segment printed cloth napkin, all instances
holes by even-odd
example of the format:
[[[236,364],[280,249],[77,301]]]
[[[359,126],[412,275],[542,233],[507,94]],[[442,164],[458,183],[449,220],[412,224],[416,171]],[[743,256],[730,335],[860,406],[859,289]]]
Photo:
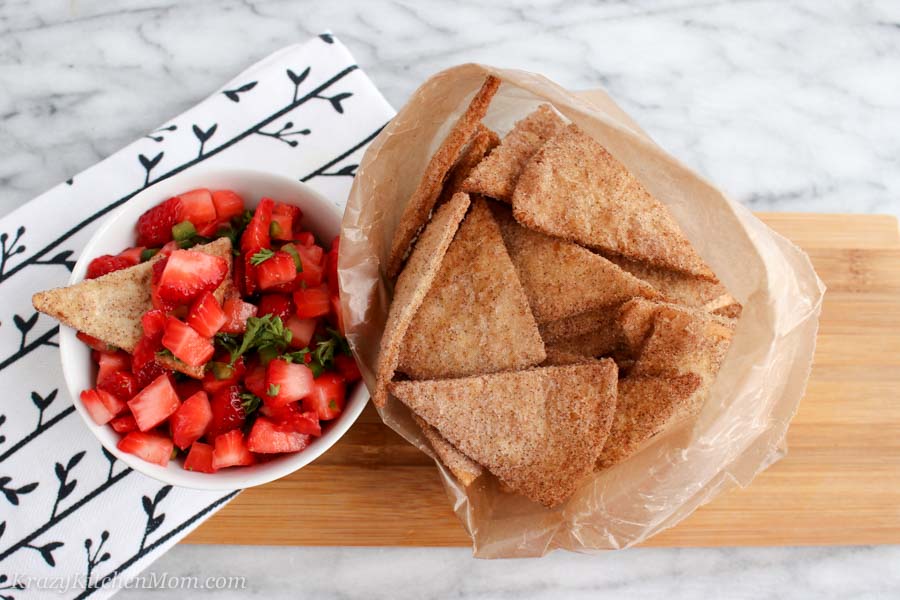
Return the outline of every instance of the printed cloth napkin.
[[[173,488],[135,472],[106,452],[83,424],[65,387],[58,354],[58,323],[34,311],[30,297],[38,290],[65,285],[81,249],[107,215],[149,185],[196,166],[238,167],[279,173],[305,182],[343,208],[361,154],[395,112],[332,34],[323,34],[306,43],[285,48],[248,69],[203,102],[96,165],[24,205],[0,221],[0,383],[0,600],[40,597],[110,597],[119,583],[138,573],[237,494]]]

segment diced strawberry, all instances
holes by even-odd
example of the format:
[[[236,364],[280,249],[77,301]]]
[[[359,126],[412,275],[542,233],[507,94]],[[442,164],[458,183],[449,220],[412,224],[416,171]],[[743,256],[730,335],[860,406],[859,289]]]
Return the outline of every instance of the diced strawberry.
[[[306,231],[302,231],[295,234],[295,240],[300,244],[306,246],[310,246],[315,244],[315,236],[310,232]]]
[[[167,319],[166,313],[162,310],[158,309],[154,309],[145,313],[141,318],[142,329],[145,337],[158,341],[161,340],[165,327]]]
[[[246,372],[246,368],[244,364],[243,357],[239,357],[233,366],[229,366],[226,362],[211,362],[204,376],[202,383],[203,388],[207,393],[212,394],[222,389],[238,384]]]
[[[162,345],[169,350],[178,359],[191,366],[200,366],[206,364],[212,357],[214,353],[214,347],[210,339],[202,336],[189,325],[173,317],[169,317],[166,326],[162,340]]]
[[[285,322],[294,312],[293,302],[291,296],[284,294],[271,293],[262,295],[258,304],[258,316],[264,316],[268,314],[280,317]]]
[[[201,188],[180,194],[181,206],[181,210],[180,221],[186,220],[191,222],[195,227],[199,227],[205,224],[216,220],[217,214],[214,202],[210,190]]]
[[[338,266],[338,257],[340,237],[339,236],[333,240],[331,249],[329,251],[326,256],[326,278],[330,285],[336,290],[338,286],[338,278],[337,274]]]
[[[267,388],[266,381],[266,367],[261,365],[257,365],[249,369],[244,379],[244,384],[249,391],[255,395],[261,398],[265,397]]]
[[[172,240],[172,234],[171,230],[174,225],[181,221],[181,199],[174,197],[146,211],[137,221],[137,246],[160,247]]]
[[[254,423],[247,440],[247,446],[250,451],[258,453],[277,453],[296,452],[308,447],[310,439],[309,435],[284,430],[278,427],[274,423],[263,417],[258,417]]]
[[[216,213],[216,219],[220,222],[228,221],[232,218],[242,214],[244,210],[244,202],[240,196],[231,190],[216,190],[212,192],[212,200],[214,204]]]
[[[348,356],[344,354],[339,354],[334,357],[335,366],[347,383],[357,381],[362,378],[358,365],[352,356]]]
[[[299,243],[289,244],[300,260],[301,265],[300,270],[297,275],[297,281],[305,283],[305,287],[315,287],[321,285],[323,280],[324,266],[324,251],[319,245],[304,245]],[[285,249],[291,254],[291,249]]]
[[[113,352],[100,352],[98,373],[96,381],[101,384],[105,379],[114,373],[120,371],[128,371],[130,366],[130,359],[127,353],[119,351]]]
[[[176,241],[172,240],[163,245],[158,254],[161,257],[167,257],[171,255],[175,251],[181,249]]]
[[[169,438],[157,434],[135,431],[129,433],[118,442],[117,446],[119,450],[136,455],[144,460],[164,467],[168,464],[175,446]]]
[[[292,337],[289,344],[293,348],[303,348],[308,346],[313,337],[317,323],[316,319],[301,319],[295,315],[291,315],[284,324],[292,332]]]
[[[212,418],[205,435],[207,441],[212,441],[218,436],[226,432],[243,426],[246,416],[242,404],[240,387],[232,386],[213,393],[210,403]]]
[[[130,264],[132,266],[139,264],[141,262],[141,256],[146,247],[141,246],[129,248],[117,255],[127,260]]]
[[[128,414],[112,419],[109,423],[113,430],[119,433],[127,433],[138,430],[137,424],[134,418],[131,414]]]
[[[242,296],[247,293],[246,290],[245,262],[242,257],[236,257],[232,263],[232,280],[235,292],[238,296]]]
[[[244,277],[241,287],[246,295],[251,295],[256,293],[258,286],[256,275],[256,268],[252,263],[252,254],[246,254],[246,253],[241,256],[242,270]]]
[[[120,256],[108,255],[102,255],[92,260],[87,267],[86,279],[94,279],[113,272],[133,266],[128,259]]]
[[[116,416],[127,410],[127,406],[125,401],[121,400],[109,392],[98,388],[97,391],[102,403],[113,416]]]
[[[170,428],[174,444],[180,448],[185,449],[203,436],[212,420],[212,412],[207,394],[203,391],[199,391],[185,400],[174,414],[170,417]]]
[[[180,402],[176,391],[167,375],[161,375],[146,387],[127,403],[141,431],[146,431],[155,427],[164,421],[179,408]]]
[[[210,338],[216,334],[227,321],[227,317],[212,292],[204,292],[191,306],[187,323],[202,336]]]
[[[298,289],[293,293],[296,315],[300,318],[311,318],[320,317],[328,314],[330,309],[330,304],[328,288],[325,286],[321,286],[304,289]]]
[[[315,378],[313,389],[310,395],[302,400],[303,410],[317,413],[321,420],[328,420],[333,419],[341,413],[345,404],[345,381],[338,373],[326,372]]]
[[[305,364],[290,363],[282,359],[275,359],[270,361],[266,369],[266,387],[265,394],[260,396],[267,405],[276,406],[282,405],[299,400],[310,394],[313,388],[313,373]]]
[[[196,228],[198,236],[209,237],[214,237],[217,233],[220,227],[220,223],[216,221],[212,221]]]
[[[132,372],[136,377],[139,388],[143,388],[161,375],[167,373],[167,370],[156,362],[156,352],[160,347],[159,341],[146,337],[142,337],[133,351],[131,365]]]
[[[271,247],[270,227],[272,219],[272,214],[274,206],[274,201],[269,198],[262,198],[259,203],[250,222],[242,235],[240,242],[240,248],[243,254],[251,256],[261,249]]]
[[[295,263],[291,255],[283,251],[276,251],[273,256],[256,266],[256,275],[259,286],[261,290],[268,290],[284,284],[289,284],[294,281],[297,274]]]
[[[98,388],[111,394],[123,402],[126,402],[138,393],[139,389],[137,378],[129,372],[123,371],[116,371],[107,376],[98,383]]]
[[[115,351],[116,348],[94,337],[82,332],[78,332],[76,335],[77,338],[94,350],[102,352],[110,352]]]
[[[273,208],[272,215],[272,222],[270,226],[270,234],[272,239],[283,240],[292,240],[294,228],[302,216],[301,210],[295,206],[283,203],[276,203]]]
[[[329,299],[331,307],[331,319],[336,328],[342,336],[346,335],[342,309],[339,296],[336,294],[332,294]]]
[[[224,301],[223,310],[226,317],[226,322],[220,329],[221,332],[236,334],[243,333],[246,329],[247,321],[249,317],[256,316],[257,312],[257,308],[255,305],[245,302],[238,296],[231,296]]]
[[[188,377],[178,380],[176,380],[173,386],[175,389],[179,399],[183,401],[201,391],[205,391],[201,381],[193,378]]]
[[[164,313],[170,312],[174,307],[174,302],[164,300],[159,293],[159,284],[166,266],[170,252],[169,254],[164,255],[159,259],[152,263],[151,270],[151,302],[155,309]]]
[[[92,389],[82,391],[80,395],[80,399],[83,405],[94,422],[99,425],[103,425],[109,422],[115,415],[106,405],[101,398],[97,390]]]
[[[163,300],[180,304],[188,302],[196,298],[204,292],[215,290],[227,276],[228,268],[226,261],[219,257],[193,250],[175,250],[168,258],[158,282],[158,294]]]
[[[321,436],[321,427],[317,413],[313,412],[303,412],[295,411],[279,421],[278,427],[286,431],[293,431],[298,433],[316,436]]]
[[[243,435],[239,429],[234,429],[226,433],[219,435],[215,438],[212,463],[213,468],[218,469],[233,466],[241,466],[253,464],[255,460],[245,443]]]
[[[213,473],[217,470],[213,466],[213,447],[212,445],[197,441],[193,443],[190,450],[183,463],[183,469],[191,471],[205,473]]]

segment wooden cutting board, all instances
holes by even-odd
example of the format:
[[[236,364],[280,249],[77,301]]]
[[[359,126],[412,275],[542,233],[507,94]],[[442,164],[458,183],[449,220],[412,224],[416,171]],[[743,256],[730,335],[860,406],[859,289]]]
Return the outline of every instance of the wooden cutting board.
[[[788,432],[789,455],[756,478],[749,488],[727,492],[676,526],[647,541],[649,546],[702,546],[860,544],[900,543],[900,235],[895,217],[772,213],[759,215],[767,224],[807,250],[827,289],[813,371],[807,393]],[[431,460],[381,423],[371,404],[339,443],[311,465],[282,480],[244,492],[185,539],[187,543],[382,546],[470,546],[470,539],[455,517]]]

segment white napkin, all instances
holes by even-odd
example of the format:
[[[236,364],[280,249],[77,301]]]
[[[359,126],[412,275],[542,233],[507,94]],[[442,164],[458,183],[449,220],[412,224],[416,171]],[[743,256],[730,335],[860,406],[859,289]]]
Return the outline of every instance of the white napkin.
[[[57,347],[58,323],[34,311],[30,298],[35,291],[64,285],[80,251],[107,214],[149,185],[200,164],[268,170],[305,181],[343,209],[356,167],[367,145],[395,113],[341,43],[328,33],[308,42],[285,48],[248,69],[203,102],[105,160],[0,219],[0,390],[0,598],[69,597],[106,597],[238,494],[172,488],[133,471],[104,451],[76,414],[63,380]],[[106,579],[107,585],[84,589],[86,577],[96,586]]]

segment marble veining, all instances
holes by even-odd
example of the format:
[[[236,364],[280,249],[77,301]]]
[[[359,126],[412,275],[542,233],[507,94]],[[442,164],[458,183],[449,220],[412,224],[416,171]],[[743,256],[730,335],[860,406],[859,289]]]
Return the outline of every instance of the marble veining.
[[[113,3],[97,0],[7,0],[0,9],[0,215],[108,155],[205,97],[242,69],[279,48],[329,29],[339,36],[395,107],[428,75],[456,63],[474,61],[538,71],[575,90],[604,86],[662,146],[754,210],[886,213],[900,216],[900,3],[881,1],[679,0],[482,2],[477,0],[298,2],[291,0],[131,0]],[[269,548],[180,546],[161,559],[151,570],[176,574],[246,574],[247,588],[222,597],[425,598],[593,598],[605,592],[620,598],[665,597],[900,598],[900,548],[641,549],[592,557],[556,553],[540,561],[473,561],[466,549]],[[123,597],[158,597],[158,591],[127,591]]]

